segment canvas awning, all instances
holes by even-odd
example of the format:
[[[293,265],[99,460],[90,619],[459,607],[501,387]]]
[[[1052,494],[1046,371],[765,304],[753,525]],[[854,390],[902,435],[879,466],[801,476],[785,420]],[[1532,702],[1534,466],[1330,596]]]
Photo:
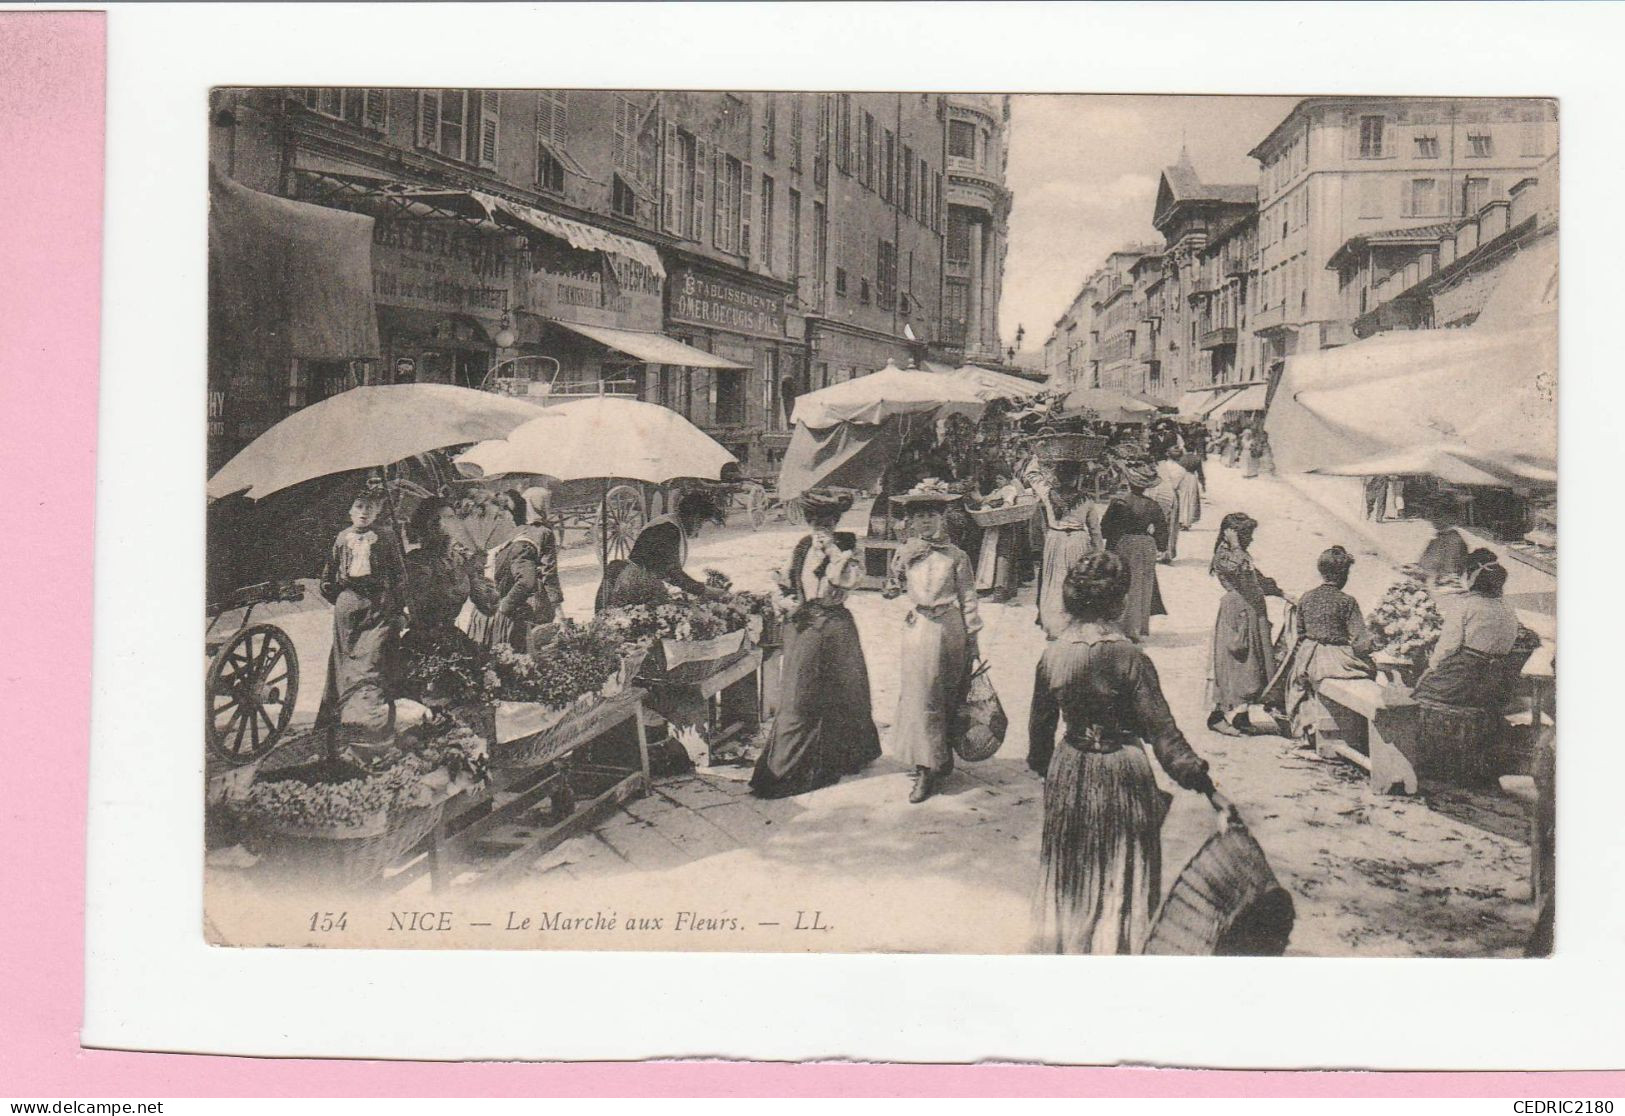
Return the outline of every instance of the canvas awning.
[[[879,371],[801,395],[795,402],[792,421],[815,430],[822,430],[846,422],[876,425],[893,416],[927,413],[942,419],[955,412],[979,421],[987,403],[968,385],[951,376],[916,370],[902,370],[890,363]]]
[[[1265,384],[1254,384],[1237,391],[1209,410],[1205,417],[1209,419],[1217,418],[1232,412],[1263,411],[1268,407],[1268,390]]]
[[[1234,389],[1220,390],[1192,391],[1184,392],[1178,401],[1176,413],[1205,419],[1211,411],[1227,400],[1240,393]]]
[[[688,345],[660,333],[619,329],[592,325],[586,325],[555,319],[545,320],[649,364],[669,365],[686,367],[741,370],[749,367]]]
[[[663,280],[667,274],[657,252],[652,245],[523,204],[474,191],[470,194],[496,217],[565,241],[578,250],[602,252],[618,255],[638,263]]]

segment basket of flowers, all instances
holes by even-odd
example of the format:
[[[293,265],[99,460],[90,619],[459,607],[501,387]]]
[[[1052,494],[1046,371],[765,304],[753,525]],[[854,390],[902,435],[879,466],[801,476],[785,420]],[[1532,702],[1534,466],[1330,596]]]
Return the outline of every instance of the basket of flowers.
[[[625,606],[604,611],[594,624],[644,655],[640,676],[647,680],[671,684],[699,682],[742,651],[750,634],[752,610],[736,599],[704,600],[675,593],[669,601],[658,605]]]
[[[1369,627],[1378,642],[1374,648],[1388,658],[1399,662],[1405,685],[1414,686],[1440,636],[1443,622],[1434,598],[1420,577],[1408,576],[1387,591],[1368,617]]]
[[[362,886],[375,881],[433,831],[450,800],[461,794],[484,794],[488,779],[484,740],[452,720],[424,737],[403,737],[397,746],[371,760],[327,756],[302,764],[265,772],[229,807],[246,832],[246,841],[272,872],[342,887]]]
[[[490,744],[490,763],[497,768],[536,766],[566,753],[585,723],[606,703],[620,696],[626,688],[620,643],[599,629],[563,622],[548,645],[533,656],[504,647],[493,650],[484,677],[484,728]]]

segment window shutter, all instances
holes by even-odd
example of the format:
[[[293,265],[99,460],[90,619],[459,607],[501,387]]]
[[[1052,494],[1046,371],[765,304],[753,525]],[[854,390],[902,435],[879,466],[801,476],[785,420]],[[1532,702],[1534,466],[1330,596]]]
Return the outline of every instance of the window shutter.
[[[370,88],[363,91],[364,106],[363,111],[364,122],[367,127],[379,131],[386,131],[388,119],[388,90],[380,88]]]
[[[711,145],[702,140],[697,139],[695,144],[693,197],[690,217],[691,227],[686,232],[690,239],[703,244],[705,236],[705,220],[708,209],[709,170],[712,156]]]
[[[495,168],[497,164],[500,93],[494,90],[476,91],[479,100],[478,123],[479,127],[478,142],[479,164],[484,167]]]
[[[634,126],[632,105],[628,97],[617,94],[615,98],[615,116],[612,160],[615,167],[623,171],[632,169],[633,135]]]
[[[711,156],[713,191],[712,224],[712,236],[713,246],[724,250],[728,249],[727,231],[728,195],[729,191],[726,158],[720,148],[713,148]]]
[[[739,242],[736,249],[737,253],[745,257],[748,263],[753,254],[752,219],[754,176],[753,165],[747,162],[742,165],[741,182]]]
[[[662,187],[662,226],[665,231],[675,234],[679,231],[676,227],[677,214],[676,201],[678,184],[677,180],[678,138],[676,126],[668,121],[662,123],[663,164]]]
[[[440,95],[438,90],[420,90],[417,94],[417,146],[427,148],[437,148],[439,140],[439,121]]]
[[[565,144],[567,137],[568,91],[558,90],[551,93],[549,97],[550,117],[549,124],[550,140],[555,147],[562,148]]]

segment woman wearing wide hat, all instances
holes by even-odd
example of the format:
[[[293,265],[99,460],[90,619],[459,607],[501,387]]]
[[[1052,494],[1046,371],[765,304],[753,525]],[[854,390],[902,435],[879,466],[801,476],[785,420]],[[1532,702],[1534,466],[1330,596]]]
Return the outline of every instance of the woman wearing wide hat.
[[[982,623],[978,610],[974,571],[968,555],[945,539],[945,510],[961,497],[943,486],[926,482],[892,500],[903,507],[909,540],[895,552],[891,565],[892,580],[907,593],[910,609],[906,617],[901,648],[898,710],[883,751],[913,769],[916,777],[909,801],[919,804],[933,793],[953,767],[953,753],[948,734],[955,712],[963,701]]]
[[[750,783],[753,794],[766,798],[787,797],[832,785],[843,775],[854,774],[880,755],[879,737],[872,715],[870,684],[858,629],[844,602],[847,591],[860,584],[863,574],[853,535],[835,530],[843,514],[853,506],[853,495],[843,490],[817,487],[802,494],[796,504],[812,530],[794,546],[789,566],[779,577],[780,589],[798,602],[786,625],[782,669],[781,700],[766,747],[757,763]]]
[[[1145,493],[1159,482],[1155,466],[1142,459],[1128,459],[1118,466],[1129,494],[1115,497],[1100,520],[1105,548],[1117,554],[1128,568],[1131,581],[1125,600],[1122,622],[1123,632],[1132,640],[1137,641],[1148,635],[1150,616],[1166,614],[1158,583],[1156,567],[1158,556],[1169,549],[1169,520],[1156,502]]]

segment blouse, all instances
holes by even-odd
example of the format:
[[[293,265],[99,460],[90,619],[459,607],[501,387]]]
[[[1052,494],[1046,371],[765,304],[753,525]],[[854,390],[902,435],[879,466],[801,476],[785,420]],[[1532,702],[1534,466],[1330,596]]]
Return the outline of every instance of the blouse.
[[[683,568],[686,564],[688,553],[687,535],[674,517],[663,516],[653,520],[639,533],[629,558],[630,562],[640,566],[663,581],[692,595],[704,596],[705,586],[688,575]]]
[[[1215,552],[1209,570],[1226,590],[1233,590],[1246,600],[1250,607],[1260,610],[1265,609],[1265,597],[1283,595],[1276,581],[1258,572],[1249,554],[1246,550],[1222,544]]]
[[[837,606],[843,603],[848,590],[855,588],[862,582],[863,572],[854,548],[842,547],[837,541],[838,554],[831,558],[821,552],[814,554],[814,536],[808,535],[802,538],[793,550],[790,568],[783,582],[785,588],[801,603],[816,601],[829,606]]]
[[[1465,648],[1494,656],[1506,656],[1514,649],[1520,627],[1516,614],[1500,600],[1475,593],[1465,593],[1458,596],[1445,598],[1439,602],[1443,623],[1439,639],[1430,660],[1430,666],[1437,666],[1455,651]]]
[[[367,595],[380,593],[399,607],[405,579],[404,560],[397,537],[386,527],[373,527],[359,532],[352,525],[336,535],[321,577],[321,593],[330,603],[335,602],[343,589],[350,588]]]
[[[1046,774],[1052,757],[1059,719],[1065,718],[1068,738],[1095,728],[1108,735],[1123,734],[1148,744],[1162,767],[1181,787],[1204,794],[1214,790],[1206,761],[1196,755],[1177,726],[1160,687],[1158,673],[1152,660],[1113,625],[1073,622],[1045,647],[1037,668],[1029,722],[1029,767],[1041,774]]]
[[[946,542],[928,542],[916,539],[897,550],[892,563],[892,574],[905,588],[916,611],[934,612],[957,604],[963,615],[967,634],[975,634],[984,626],[978,611],[974,572],[966,552]]]
[[[1297,608],[1297,631],[1305,637],[1323,645],[1350,647],[1357,652],[1367,652],[1374,641],[1368,630],[1358,603],[1353,597],[1332,585],[1323,584],[1301,595]]]

